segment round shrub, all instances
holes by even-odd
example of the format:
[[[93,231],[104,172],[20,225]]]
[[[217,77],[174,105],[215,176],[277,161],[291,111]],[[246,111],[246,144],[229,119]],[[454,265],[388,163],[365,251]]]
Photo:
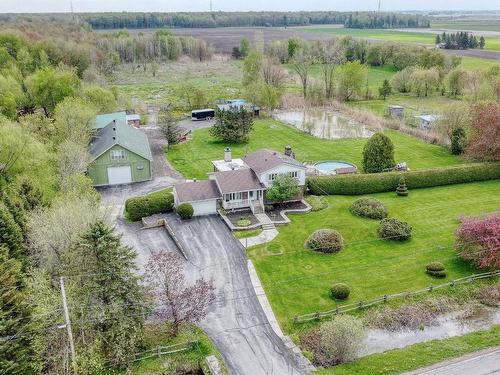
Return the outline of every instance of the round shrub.
[[[411,237],[412,227],[407,223],[394,218],[386,218],[381,221],[378,231],[379,236],[381,239],[388,240],[403,241],[408,239]]]
[[[164,190],[146,195],[144,196],[131,198],[126,201],[125,206],[126,212],[130,220],[135,221],[141,220],[142,218],[156,214],[168,212],[172,210],[174,203],[174,196],[168,191]]]
[[[331,298],[339,300],[343,300],[347,299],[350,293],[350,289],[349,286],[343,283],[335,283],[337,284],[333,284],[330,290],[330,294]]]
[[[358,216],[365,217],[373,219],[383,219],[387,217],[388,213],[386,208],[382,202],[376,199],[363,197],[357,200],[351,205],[350,210],[352,213]]]
[[[251,220],[245,217],[242,218],[241,218],[237,221],[237,225],[240,227],[246,227],[250,225],[251,225]]]
[[[307,240],[305,246],[310,249],[316,251],[326,253],[335,253],[340,251],[343,247],[343,239],[339,232],[335,230],[329,229],[321,229],[314,232]]]
[[[445,266],[440,262],[435,261],[437,262],[432,262],[426,265],[426,272],[430,275],[435,277],[442,278],[446,277],[446,273]]]
[[[192,205],[188,203],[181,203],[177,208],[177,212],[180,217],[184,220],[192,218],[194,211]]]

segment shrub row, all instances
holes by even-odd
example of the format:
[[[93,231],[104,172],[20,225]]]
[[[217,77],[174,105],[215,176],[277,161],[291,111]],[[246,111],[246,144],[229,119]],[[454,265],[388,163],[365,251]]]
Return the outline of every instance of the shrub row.
[[[500,179],[500,163],[482,163],[459,166],[402,172],[395,172],[366,174],[313,177],[309,177],[307,182],[311,194],[318,195],[357,195],[391,191],[394,191],[398,185],[400,176],[404,176],[408,189],[422,188],[489,180]]]
[[[127,214],[130,220],[135,221],[141,220],[142,218],[156,214],[168,212],[172,210],[174,203],[173,195],[168,190],[163,190],[158,192],[152,193],[144,196],[131,198],[127,200],[125,206]]]

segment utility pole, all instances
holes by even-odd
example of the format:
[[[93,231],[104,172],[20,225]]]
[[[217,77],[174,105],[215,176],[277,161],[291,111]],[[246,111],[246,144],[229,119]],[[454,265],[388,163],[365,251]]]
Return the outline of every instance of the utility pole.
[[[213,10],[213,0],[210,0],[210,11],[212,14]]]
[[[379,0],[378,3],[378,13],[380,13],[381,9],[381,0]]]
[[[73,370],[75,375],[77,374],[76,361],[76,356],[72,331],[67,303],[66,295],[65,293],[64,278],[60,276],[60,282],[61,296],[64,313],[65,321],[66,329],[67,327],[68,338],[70,346]]]

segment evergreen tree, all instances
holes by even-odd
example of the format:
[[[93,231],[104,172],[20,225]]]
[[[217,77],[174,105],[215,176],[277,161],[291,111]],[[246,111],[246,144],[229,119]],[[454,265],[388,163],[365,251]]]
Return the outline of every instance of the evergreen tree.
[[[451,150],[452,154],[457,155],[459,155],[464,151],[465,147],[466,140],[466,136],[465,132],[463,128],[457,128],[453,130],[451,138]]]
[[[168,143],[167,147],[170,147],[170,145],[178,143],[181,132],[178,125],[178,119],[174,117],[170,110],[167,108],[160,108],[158,115],[158,122],[160,126],[161,130],[165,137]]]
[[[392,90],[392,88],[388,80],[386,79],[385,79],[382,86],[380,87],[379,88],[379,93],[386,101],[387,96],[391,94]]]
[[[485,40],[484,36],[481,36],[479,40],[479,45],[480,49],[484,49],[485,45]]]
[[[22,264],[16,259],[9,257],[9,250],[5,244],[0,245],[0,356],[0,373],[5,374],[19,375],[32,374],[30,357],[33,355],[30,343],[30,337],[25,331],[29,332],[30,316],[30,312],[23,281]]]
[[[435,44],[438,45],[441,43],[441,38],[439,34],[436,35]]]
[[[363,150],[363,168],[366,173],[374,173],[381,172],[385,170],[393,168],[395,164],[394,157],[394,146],[391,140],[385,135],[379,132],[373,135],[366,143]]]
[[[117,365],[130,363],[142,340],[142,332],[145,316],[147,312],[143,290],[139,284],[139,278],[136,274],[135,252],[131,247],[125,246],[121,243],[121,237],[114,233],[113,229],[101,221],[91,225],[88,231],[77,240],[72,247],[72,256],[64,271],[69,274],[74,273],[92,274],[92,277],[74,278],[68,288],[74,292],[69,298],[74,298],[78,301],[84,316],[80,319],[88,321],[88,326],[83,327],[86,343],[82,349],[99,351],[101,356],[112,363]],[[88,345],[92,336],[94,345]],[[82,336],[78,339],[82,345]]]
[[[396,192],[398,196],[407,196],[408,194],[408,190],[406,184],[405,179],[402,175],[399,180],[399,182]]]
[[[216,110],[216,121],[210,130],[210,135],[228,142],[246,142],[253,127],[253,114],[245,109],[244,107],[234,107],[228,110]]]
[[[241,58],[246,58],[248,55],[250,51],[250,43],[248,39],[246,38],[242,38],[240,42],[240,46],[239,49],[241,56]]]
[[[24,240],[22,231],[19,225],[15,221],[13,216],[9,210],[4,203],[0,200],[0,245],[5,245],[9,252],[9,256],[15,258],[19,259],[23,255],[24,245]]]

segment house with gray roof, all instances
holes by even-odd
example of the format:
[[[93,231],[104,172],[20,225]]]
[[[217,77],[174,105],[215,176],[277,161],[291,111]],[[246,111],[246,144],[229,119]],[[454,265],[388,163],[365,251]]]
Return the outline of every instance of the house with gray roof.
[[[88,176],[92,179],[94,186],[102,186],[123,184],[146,181],[152,179],[152,163],[153,159],[148,140],[145,133],[128,125],[126,120],[112,119],[107,125],[97,128],[89,146],[89,150],[92,160],[87,172]],[[102,117],[97,123],[101,126]]]
[[[233,159],[231,150],[227,147],[224,151],[224,159],[213,161],[214,171],[208,175],[208,181],[192,181],[174,185],[174,203],[176,207],[182,203],[190,203],[193,207],[195,216],[213,214],[217,213],[217,208],[221,207],[227,210],[250,210],[254,213],[260,213],[264,211],[264,204],[266,203],[265,192],[273,183],[280,174],[286,174],[296,179],[298,184],[302,189],[305,185],[305,173],[306,167],[295,159],[291,149],[288,145],[284,154],[266,149],[262,149],[248,155],[241,159]],[[301,193],[293,201],[302,199]]]

